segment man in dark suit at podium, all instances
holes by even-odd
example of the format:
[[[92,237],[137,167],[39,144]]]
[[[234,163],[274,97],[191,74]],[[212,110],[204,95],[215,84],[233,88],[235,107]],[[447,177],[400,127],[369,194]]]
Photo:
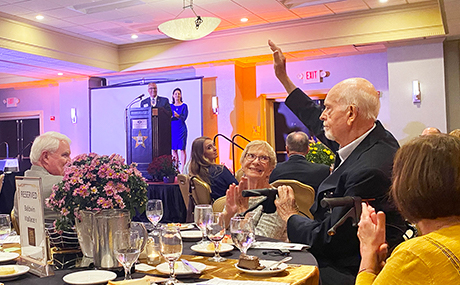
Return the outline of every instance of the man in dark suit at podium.
[[[142,100],[140,106],[143,107],[148,107],[150,106],[158,108],[164,108],[169,115],[170,116],[172,116],[172,112],[169,101],[167,98],[158,96],[157,91],[157,84],[153,82],[152,82],[148,84],[148,92],[150,96],[150,98],[145,98],[147,99]]]

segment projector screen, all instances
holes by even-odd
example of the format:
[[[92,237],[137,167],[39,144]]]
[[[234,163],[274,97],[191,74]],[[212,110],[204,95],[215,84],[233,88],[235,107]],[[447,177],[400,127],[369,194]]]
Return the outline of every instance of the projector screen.
[[[109,155],[113,153],[119,154],[126,158],[126,146],[125,109],[130,102],[141,94],[145,94],[144,99],[149,97],[147,88],[148,82],[143,85],[111,87],[91,89],[90,105],[91,109],[90,129],[91,127],[90,151],[99,154],[104,154]],[[181,88],[183,101],[188,107],[189,112],[186,124],[188,129],[187,146],[187,159],[190,159],[190,153],[191,145],[194,139],[202,135],[202,78],[194,78],[177,81],[173,81],[157,83],[159,96],[168,98],[171,104],[172,100],[172,91],[177,87]],[[130,106],[133,107],[139,107],[140,101]]]

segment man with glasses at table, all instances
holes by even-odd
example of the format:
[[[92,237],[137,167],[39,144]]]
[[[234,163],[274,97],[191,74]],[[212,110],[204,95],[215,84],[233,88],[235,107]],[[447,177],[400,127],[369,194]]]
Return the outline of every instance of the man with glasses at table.
[[[325,107],[324,112],[291,81],[286,72],[286,60],[279,47],[269,40],[269,45],[273,52],[275,74],[289,94],[285,103],[293,112],[309,129],[312,133],[333,151],[337,153],[334,171],[319,186],[315,202],[311,209],[314,220],[297,214],[293,190],[283,185],[278,188],[279,197],[275,202],[279,216],[287,222],[287,230],[290,241],[311,245],[310,250],[318,261],[322,284],[353,284],[359,269],[360,260],[359,241],[357,237],[357,228],[353,227],[350,218],[338,228],[333,236],[328,235],[328,230],[344,216],[349,208],[345,207],[337,207],[331,210],[320,207],[320,201],[326,197],[358,196],[372,201],[368,202],[378,211],[384,211],[387,216],[387,241],[391,247],[401,242],[405,229],[403,221],[393,205],[388,201],[387,195],[391,182],[393,158],[399,146],[396,140],[382,125],[377,119],[380,106],[378,93],[370,82],[362,78],[347,79],[335,85],[328,93],[324,103]],[[390,224],[400,228],[388,226]]]

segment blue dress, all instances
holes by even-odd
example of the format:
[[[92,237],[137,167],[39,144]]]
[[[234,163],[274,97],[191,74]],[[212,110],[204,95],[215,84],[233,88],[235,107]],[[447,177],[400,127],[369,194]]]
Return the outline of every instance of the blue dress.
[[[188,116],[188,106],[184,103],[176,107],[174,104],[170,104],[173,115],[171,121],[171,150],[186,150],[187,134],[187,127],[185,121]],[[174,112],[178,113],[180,118],[174,117]]]

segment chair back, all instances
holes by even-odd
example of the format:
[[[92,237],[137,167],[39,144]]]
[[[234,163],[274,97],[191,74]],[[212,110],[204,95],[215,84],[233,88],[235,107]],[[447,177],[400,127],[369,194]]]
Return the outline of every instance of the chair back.
[[[212,200],[210,195],[211,191],[211,189],[209,185],[196,176],[191,176],[190,181],[192,189],[192,196],[197,204],[212,204]]]
[[[0,192],[1,194],[4,179],[5,175],[3,172],[0,176]]]
[[[226,202],[226,196],[222,196],[214,201],[212,205],[213,211],[214,212],[222,212],[224,209]]]
[[[188,211],[189,203],[189,196],[190,182],[190,178],[188,175],[182,174],[178,174],[177,177],[178,182],[181,192],[186,208]]]
[[[240,168],[240,169],[236,171],[235,176],[236,179],[239,183],[242,177],[243,177],[244,173],[242,168]]]
[[[283,185],[289,186],[293,189],[295,197],[296,202],[300,212],[304,215],[312,219],[313,219],[313,215],[311,214],[310,209],[314,202],[315,198],[315,192],[314,188],[308,185],[302,183],[296,180],[278,180],[270,184],[275,187]]]

